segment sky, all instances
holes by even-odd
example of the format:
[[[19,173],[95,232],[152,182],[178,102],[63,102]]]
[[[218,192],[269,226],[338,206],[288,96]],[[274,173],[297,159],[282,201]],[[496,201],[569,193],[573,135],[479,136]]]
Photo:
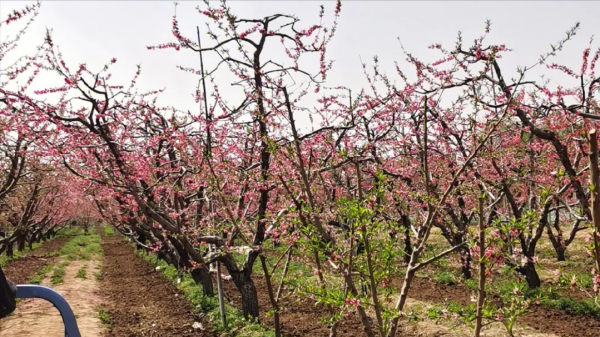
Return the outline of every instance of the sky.
[[[403,61],[402,46],[414,55],[428,61],[434,61],[437,54],[426,47],[437,42],[451,49],[460,30],[466,45],[483,34],[487,18],[492,22],[491,32],[486,39],[487,43],[504,44],[513,51],[502,58],[501,64],[505,70],[514,70],[519,66],[535,64],[540,55],[549,51],[550,44],[564,37],[565,31],[580,20],[582,29],[555,60],[578,69],[581,63],[582,52],[593,35],[600,33],[600,21],[596,18],[600,10],[600,2],[581,2],[567,1],[536,2],[480,1],[476,2],[344,1],[342,7],[338,30],[328,50],[328,56],[336,61],[328,77],[328,86],[342,85],[357,89],[366,86],[360,59],[368,63],[377,55],[383,70],[393,74],[395,61]],[[42,42],[47,28],[52,30],[54,43],[59,46],[68,64],[86,63],[89,69],[99,69],[114,56],[118,61],[113,70],[114,78],[126,83],[135,73],[138,63],[142,68],[142,74],[138,82],[142,89],[167,89],[160,102],[185,110],[197,107],[192,96],[196,89],[199,77],[176,69],[177,65],[198,68],[198,56],[191,51],[149,50],[145,47],[174,41],[171,23],[175,8],[173,1],[46,1],[42,3],[40,14],[20,43],[19,54],[31,51]],[[316,23],[321,3],[330,16],[335,6],[334,1],[230,1],[229,5],[238,16],[250,18],[279,13],[294,14],[308,24]],[[182,35],[195,37],[196,26],[204,27],[205,17],[197,12],[196,7],[205,8],[201,1],[181,1],[177,7],[177,15]],[[33,2],[0,1],[0,17],[4,20],[11,11]],[[205,61],[208,67],[215,64],[217,59],[207,55]],[[4,39],[8,33],[3,26],[0,39]],[[595,41],[594,49],[600,45]]]

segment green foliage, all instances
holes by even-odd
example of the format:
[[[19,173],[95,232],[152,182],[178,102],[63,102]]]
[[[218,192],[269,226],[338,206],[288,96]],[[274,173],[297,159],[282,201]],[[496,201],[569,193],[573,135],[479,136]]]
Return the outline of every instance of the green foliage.
[[[36,273],[36,275],[28,282],[31,284],[40,284],[45,277],[54,267],[54,265],[50,264],[45,266],[40,270]]]
[[[527,313],[531,303],[531,298],[535,290],[528,288],[526,284],[522,283],[514,283],[514,287],[510,293],[505,286],[502,290],[501,296],[504,303],[500,310],[503,318],[502,322],[510,336],[514,336],[513,332],[517,318]]]
[[[68,226],[70,227],[65,227],[56,232],[56,236],[59,237],[73,237],[81,235],[85,234],[84,233],[83,229],[79,227],[74,227]]]
[[[458,283],[456,278],[451,272],[439,270],[435,272],[434,277],[436,281],[442,284],[450,285],[454,285]]]
[[[471,278],[472,279],[468,279],[464,281],[465,287],[466,287],[471,290],[475,290],[474,291],[478,290],[479,285],[478,284],[478,280]]]
[[[70,261],[75,260],[89,260],[94,254],[101,255],[102,253],[100,242],[101,239],[99,234],[93,233],[88,234],[81,234],[76,236],[64,245],[59,251],[60,255],[66,256],[66,259]]]
[[[417,322],[420,320],[420,316],[418,312],[414,311],[409,311],[411,312],[406,313],[406,318],[407,318],[409,323],[416,322]]]
[[[472,321],[475,319],[476,315],[476,310],[475,305],[476,304],[472,303],[468,306],[464,306],[456,302],[451,301],[447,304],[447,308],[448,312],[456,314],[460,317],[465,321]]]
[[[577,315],[586,315],[600,318],[600,307],[593,299],[585,300],[578,300],[568,297],[564,297],[559,295],[554,288],[550,288],[544,291],[529,288],[526,283],[512,282],[504,282],[499,284],[497,291],[504,297],[508,297],[510,293],[514,292],[515,288],[519,289],[525,299],[532,301],[538,300],[541,305],[547,306],[562,310],[570,314]],[[576,274],[566,273],[558,279],[565,279],[559,283],[571,285],[571,279]],[[586,284],[586,279],[585,274],[580,274],[581,278],[581,285]]]
[[[600,307],[592,300],[588,300],[578,301],[571,298],[565,297],[560,297],[559,299],[553,300],[545,300],[544,304],[563,310],[571,314],[580,315],[589,315],[600,319]]]
[[[588,273],[576,273],[562,272],[559,277],[558,281],[558,285],[570,287],[572,280],[576,281],[577,286],[587,288],[593,288],[593,279],[592,274]]]
[[[51,277],[51,281],[52,285],[56,285],[61,284],[63,280],[65,275],[65,269],[68,264],[68,262],[64,262],[60,264],[53,270],[53,273]]]
[[[85,266],[84,266],[77,271],[76,278],[86,279],[87,277],[87,270]]]
[[[540,304],[562,310],[574,315],[586,315],[600,318],[600,307],[593,299],[583,300],[576,300],[572,298],[560,296],[557,292],[551,289],[541,297]]]
[[[104,229],[104,234],[107,236],[111,236],[115,235],[115,233],[112,227],[108,226],[105,226]]]
[[[433,320],[437,320],[443,317],[443,312],[436,306],[432,306],[434,307],[429,308],[428,313],[428,318]]]
[[[98,316],[101,322],[106,329],[110,328],[111,324],[112,318],[109,313],[105,310],[101,308],[102,309],[98,309]]]

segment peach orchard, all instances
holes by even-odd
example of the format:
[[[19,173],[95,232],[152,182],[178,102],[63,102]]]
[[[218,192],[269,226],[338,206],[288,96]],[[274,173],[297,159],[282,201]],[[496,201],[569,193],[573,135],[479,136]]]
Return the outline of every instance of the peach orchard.
[[[192,274],[207,296],[216,296],[210,264],[219,264],[240,292],[244,316],[256,319],[260,315],[253,277],[254,265],[260,263],[267,279],[277,335],[280,289],[267,276],[275,271],[286,273],[291,254],[303,256],[314,269],[298,292],[331,309],[327,321],[334,337],[337,323],[351,312],[357,314],[366,336],[395,336],[406,314],[404,308],[417,272],[445,258],[456,258],[458,272],[465,279],[477,279],[476,314],[471,318],[477,337],[485,321],[503,321],[511,334],[512,323],[531,303],[519,289],[499,304],[486,297],[485,287],[499,270],[508,268],[532,290],[541,286],[536,246],[549,239],[559,261],[565,260],[578,232],[586,232],[593,289],[588,297],[598,299],[600,256],[597,133],[600,76],[595,73],[600,52],[591,40],[581,58],[564,65],[552,62],[578,30],[577,24],[533,64],[519,68],[516,78],[505,78],[502,57],[510,52],[510,46],[486,44],[491,24],[482,25],[481,36],[471,43],[458,38],[454,46],[431,45],[429,50],[400,55],[411,67],[397,66],[394,74],[382,71],[377,58],[363,64],[365,81],[358,87],[329,86],[328,72],[334,65],[327,52],[336,31],[342,3],[328,4],[308,24],[289,14],[275,14],[260,18],[244,18],[224,4],[209,3],[200,6],[197,13],[210,23],[197,31],[180,31],[177,15],[172,18],[172,41],[159,41],[147,48],[174,58],[185,52],[199,55],[198,68],[179,68],[198,76],[199,88],[176,88],[194,93],[196,112],[156,103],[163,91],[140,92],[137,88],[140,67],[128,83],[118,83],[111,78],[114,57],[101,69],[65,62],[49,32],[34,55],[21,55],[18,44],[41,5],[30,5],[1,19],[2,32],[10,37],[0,44],[0,59],[10,54],[15,61],[0,68],[0,208],[0,250],[9,253],[51,236],[53,231],[72,223],[108,223],[143,249]],[[224,75],[232,77],[237,94],[226,94],[216,79]],[[531,70],[543,71],[547,78],[560,77],[560,85],[530,77]],[[276,265],[267,267],[268,247],[279,247]],[[445,238],[445,246],[430,243],[433,232]],[[415,55],[425,53],[438,60],[427,64]],[[202,61],[207,54],[219,57],[217,64]],[[325,20],[325,11],[333,12],[333,21]],[[38,81],[40,75],[54,80]]]

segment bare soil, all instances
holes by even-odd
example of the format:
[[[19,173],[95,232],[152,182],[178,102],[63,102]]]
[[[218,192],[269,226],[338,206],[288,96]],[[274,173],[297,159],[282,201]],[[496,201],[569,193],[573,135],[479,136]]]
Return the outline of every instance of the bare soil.
[[[326,324],[322,322],[321,317],[331,317],[331,311],[321,305],[317,306],[314,301],[294,295],[286,296],[283,293],[279,303],[280,309],[280,321],[283,335],[288,337],[305,336],[313,336],[318,337],[325,336],[329,336],[330,329]],[[274,328],[272,315],[266,317],[265,312],[272,310],[272,307],[268,295],[265,279],[260,275],[254,274],[253,279],[258,292],[258,296],[260,315],[260,322],[265,325]],[[358,317],[353,311],[348,317],[338,324],[337,331],[337,336],[342,337],[360,336],[364,335],[361,323]],[[237,308],[241,309],[241,297],[239,292],[232,281],[223,281],[225,296],[229,301],[229,304]]]
[[[49,257],[50,254],[59,250],[70,239],[66,238],[57,238],[46,242],[41,245],[36,249],[19,258],[8,263],[3,269],[4,272],[7,278],[16,284],[21,284],[29,282],[37,273],[40,270],[46,265],[54,262],[57,257]]]
[[[282,295],[279,305],[280,307],[280,320],[283,336],[329,336],[329,328],[321,320],[322,317],[329,317],[331,312],[322,306],[315,306],[314,301],[293,295],[289,296]],[[258,296],[260,315],[260,322],[266,326],[273,327],[273,316],[265,316],[265,312],[272,310],[272,307],[268,295],[265,279],[261,275],[253,274],[253,279],[258,292]],[[362,335],[362,326],[357,316],[356,319],[348,319],[338,325],[338,336],[345,337]],[[223,281],[225,296],[229,301],[229,304],[237,308],[241,309],[241,297],[239,292],[232,281]]]
[[[524,335],[537,335],[569,337],[600,337],[600,320],[593,317],[581,315],[572,315],[564,311],[544,306],[532,305],[530,312],[517,320],[517,325],[525,325],[536,330],[540,334],[529,332]],[[283,297],[280,304],[281,310],[280,319],[284,336],[329,336],[329,328],[321,321],[321,317],[327,317],[331,314],[327,309],[321,306],[315,306],[315,301],[293,295],[287,297]],[[409,295],[410,299],[427,303],[442,303],[455,302],[466,306],[470,305],[472,292],[468,289],[461,285],[444,285],[427,278],[416,277],[413,282]],[[262,276],[254,273],[253,277],[259,296],[259,306],[261,313],[261,322],[268,326],[273,326],[273,320],[271,316],[267,317],[263,313],[272,309],[268,296],[266,284]],[[357,314],[353,312],[338,324],[338,336],[348,337],[364,335],[360,321]],[[452,334],[443,333],[434,329],[429,332],[422,331],[422,326],[417,327],[413,324],[402,321],[397,336],[451,336]],[[230,281],[224,283],[227,298],[231,300],[231,305],[241,308],[241,298],[234,284]]]
[[[589,316],[579,315],[572,315],[560,310],[542,306],[533,305],[530,309],[530,312],[517,320],[517,324],[524,324],[533,328],[543,333],[553,334],[565,337],[596,337],[600,336],[600,320],[594,318]],[[429,279],[416,278],[410,292],[410,297],[422,301],[428,302],[445,303],[453,301],[465,305],[470,305],[470,300],[471,292],[460,285],[455,285],[451,286],[437,283]]]
[[[194,308],[183,298],[183,294],[167,279],[158,271],[135,255],[133,248],[123,240],[121,236],[103,236],[102,247],[105,256],[103,270],[103,276],[100,282],[101,294],[105,301],[104,309],[108,312],[111,318],[110,328],[105,335],[118,337],[133,336],[179,337],[192,336],[219,336],[211,331],[211,325],[207,317],[199,318],[194,313]],[[204,328],[193,328],[194,323],[201,323]]]

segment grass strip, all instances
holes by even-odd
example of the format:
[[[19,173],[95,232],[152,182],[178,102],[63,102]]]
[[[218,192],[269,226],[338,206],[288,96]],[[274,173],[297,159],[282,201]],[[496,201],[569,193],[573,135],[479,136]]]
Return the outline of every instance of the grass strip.
[[[64,279],[65,273],[65,269],[68,265],[69,263],[70,262],[66,261],[60,264],[54,268],[53,273],[51,277],[51,282],[53,286],[60,284]]]
[[[54,264],[48,264],[38,271],[34,277],[28,282],[31,284],[40,284],[47,274],[54,268]]]

